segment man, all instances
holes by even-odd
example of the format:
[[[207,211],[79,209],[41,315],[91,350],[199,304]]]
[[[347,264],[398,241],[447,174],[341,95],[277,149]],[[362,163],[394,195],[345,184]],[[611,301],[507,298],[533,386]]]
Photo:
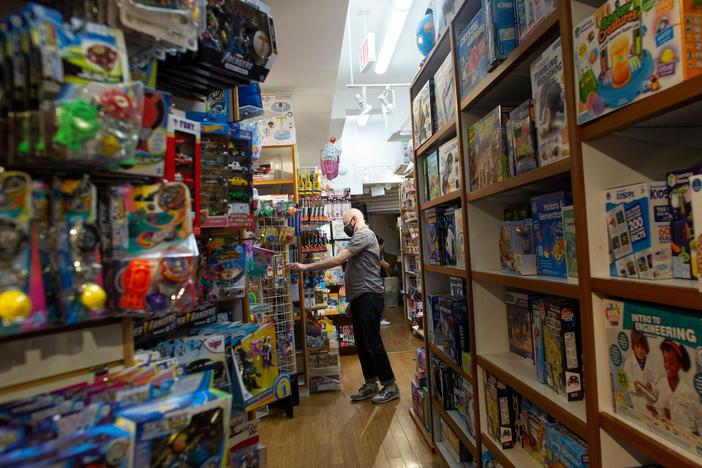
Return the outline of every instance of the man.
[[[399,391],[380,333],[380,317],[384,300],[384,291],[380,275],[380,253],[377,238],[366,224],[362,213],[356,209],[350,209],[343,217],[344,231],[350,238],[347,248],[334,257],[310,264],[291,263],[288,267],[295,271],[324,270],[336,267],[348,262],[345,271],[345,288],[354,330],[357,352],[366,383],[354,394],[350,396],[352,400],[359,401],[371,398],[373,403],[380,404],[399,398]],[[378,389],[378,379],[383,389]]]
[[[384,278],[388,277],[387,268],[389,268],[389,263],[385,261],[384,256],[384,239],[380,237],[377,237],[378,242],[379,246],[380,262],[380,277],[384,286]],[[390,325],[390,322],[384,318],[381,310],[381,317],[380,326],[386,326]]]

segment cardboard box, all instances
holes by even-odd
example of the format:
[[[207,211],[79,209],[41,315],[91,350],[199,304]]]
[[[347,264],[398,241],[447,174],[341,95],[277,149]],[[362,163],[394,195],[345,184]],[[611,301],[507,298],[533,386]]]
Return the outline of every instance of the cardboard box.
[[[510,124],[508,138],[512,142],[513,148],[514,160],[513,164],[514,170],[514,174],[519,175],[538,167],[538,152],[536,138],[536,129],[534,123],[534,114],[533,101],[529,99],[514,109],[509,115]]]
[[[427,180],[429,200],[437,198],[441,196],[441,176],[439,170],[439,157],[437,152],[435,150],[426,156]]]
[[[441,210],[437,208],[432,208],[425,211],[427,226],[427,234],[426,239],[428,263],[435,265],[441,265],[445,264],[444,251],[444,235],[443,216]]]
[[[546,297],[538,297],[533,300],[531,305],[532,317],[532,340],[534,351],[534,360],[537,380],[541,383],[546,384],[545,369],[545,356],[544,347],[543,328],[545,317],[545,310],[548,300]]]
[[[435,129],[434,125],[436,121],[434,112],[433,89],[433,85],[432,80],[428,80],[422,87],[413,100],[412,105],[412,112],[414,128],[414,144],[415,148],[419,148],[422,144],[432,136]]]
[[[535,296],[525,293],[514,291],[506,291],[504,299],[506,306],[507,326],[510,355],[514,357],[525,361],[530,364],[534,364],[534,352],[532,334],[532,320],[531,303]]]
[[[460,157],[457,138],[455,138],[440,146],[438,151],[439,157],[439,168],[441,195],[446,195],[457,190],[461,190],[461,172]]]
[[[517,26],[518,37],[520,41],[543,19],[551,13],[556,8],[556,3],[552,0],[514,0],[515,8],[515,22]]]
[[[670,235],[671,233],[672,272],[673,278],[686,279],[693,279],[698,277],[697,256],[693,234],[694,226],[691,202],[692,194],[690,187],[690,178],[695,175],[702,174],[702,167],[694,167],[670,172],[666,176],[667,191],[671,212]]]
[[[538,275],[566,278],[567,274],[565,239],[562,218],[562,207],[571,204],[569,197],[562,191],[531,198],[531,207]]]
[[[457,52],[458,74],[460,81],[460,92],[461,100],[465,99],[469,92],[481,81],[486,77],[489,69],[487,36],[485,25],[485,18],[483,10],[481,8],[467,26],[460,33],[457,38]]]
[[[532,224],[532,219],[517,221],[506,221],[498,224],[499,236],[500,267],[502,272],[523,275],[533,275],[537,274],[536,261],[534,246]]]
[[[563,228],[565,240],[567,274],[568,278],[578,279],[577,248],[574,212],[573,206],[564,206],[562,209]]]
[[[691,204],[693,216],[694,231],[695,260],[695,264],[698,274],[698,286],[701,292],[702,290],[702,176],[698,175],[690,177],[691,193]]]
[[[551,299],[545,306],[545,311],[542,327],[545,365],[544,372],[546,383],[557,393],[565,396],[569,401],[580,400],[584,399],[584,390],[582,378],[582,370],[580,342],[580,331],[577,305],[571,301],[563,299]]]
[[[514,422],[514,412],[512,402],[512,391],[502,382],[496,377],[485,370],[485,379],[484,383],[487,424],[488,432],[501,448],[506,449],[511,448],[515,445]]]
[[[437,120],[436,121],[436,128],[438,129],[455,117],[456,108],[456,95],[454,74],[453,65],[453,57],[450,53],[434,74],[435,103]]]
[[[587,444],[569,431],[565,427],[558,423],[551,423],[546,425],[545,430],[545,451],[546,455],[545,462],[546,466],[570,468],[587,468],[589,465],[589,458]]]
[[[487,42],[488,65],[491,70],[507,57],[512,50],[517,46],[518,40],[516,28],[514,4],[511,0],[482,0],[482,8],[485,13],[486,19],[485,18]]]
[[[505,126],[511,109],[503,106],[498,106],[469,128],[468,136],[470,191],[474,191],[492,185],[509,177],[509,155],[506,140],[506,130]]]

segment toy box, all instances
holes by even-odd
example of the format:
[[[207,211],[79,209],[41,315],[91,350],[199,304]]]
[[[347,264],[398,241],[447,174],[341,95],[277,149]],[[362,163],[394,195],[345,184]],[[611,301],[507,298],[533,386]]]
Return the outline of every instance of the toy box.
[[[461,100],[465,99],[469,92],[481,81],[486,77],[489,69],[488,60],[488,47],[484,13],[482,9],[477,12],[475,16],[465,28],[457,37],[457,48],[458,74],[460,81],[460,92]]]
[[[555,422],[546,425],[545,430],[545,462],[546,466],[555,466],[567,468],[587,468],[589,465],[589,458],[587,444],[560,424]]]
[[[653,0],[649,1],[631,0],[623,2],[618,0],[608,0],[574,28],[575,75],[578,101],[577,118],[579,124],[587,122],[621,107],[645,98],[658,91],[667,89],[702,72],[701,52],[702,42],[697,29],[702,19],[702,13],[695,2],[686,0]]]
[[[455,362],[460,366],[462,363],[462,353],[470,349],[468,340],[466,303],[465,299],[448,296],[442,296],[438,302],[438,309],[444,340],[442,344],[444,352]]]
[[[439,171],[439,157],[438,152],[434,151],[426,156],[427,172],[427,179],[429,200],[437,198],[441,196],[441,175]]]
[[[520,440],[519,441],[524,449],[531,454],[531,456],[541,464],[545,464],[546,454],[545,446],[546,444],[545,431],[548,424],[554,422],[553,418],[545,412],[522,396],[519,400],[519,413],[517,418],[519,429],[517,433]]]
[[[493,454],[488,451],[484,450],[482,453],[482,468],[503,468],[503,465],[497,460]]]
[[[412,105],[412,110],[414,126],[414,142],[415,148],[419,148],[422,144],[432,136],[435,128],[434,125],[436,121],[434,110],[435,110],[433,96],[433,81],[429,80],[422,87],[414,98]]]
[[[514,174],[519,175],[538,167],[538,160],[535,128],[534,123],[534,111],[532,99],[526,101],[517,107],[510,113],[509,118],[511,124],[510,129],[511,131],[507,138],[512,141],[513,149],[513,160]]]
[[[567,274],[569,278],[578,278],[578,266],[577,259],[575,223],[574,210],[573,206],[562,206],[562,212],[563,228],[565,240]]]
[[[548,300],[544,297],[537,297],[532,300],[531,312],[532,314],[532,340],[534,352],[534,360],[536,372],[536,377],[539,382],[546,384],[545,369],[545,359],[543,335],[543,329],[545,317],[545,310]]]
[[[569,401],[580,400],[584,399],[584,392],[582,377],[579,319],[577,305],[566,299],[549,299],[544,308],[544,313],[541,318],[542,324],[544,359],[544,377],[546,382],[555,392],[566,396]]]
[[[171,93],[144,87],[143,112],[138,142],[133,160],[134,165],[124,170],[131,174],[159,177],[164,176],[164,164],[166,152],[169,116],[172,98]]]
[[[267,461],[267,446],[259,443],[257,444],[242,448],[234,452],[230,453],[230,460],[232,468],[249,468],[253,467],[258,468],[265,468],[268,466]]]
[[[462,218],[461,214],[462,210],[460,206],[450,206],[443,210],[444,226],[444,242],[443,246],[445,262],[446,265],[454,266],[458,264],[458,252],[463,250],[462,228],[458,228],[456,225],[456,214],[458,213],[459,218]],[[459,234],[461,238],[459,241]]]
[[[520,41],[544,18],[550,14],[556,8],[556,2],[553,0],[514,0],[515,12],[515,22],[517,26],[518,37]]]
[[[667,279],[672,277],[672,270],[670,236],[670,211],[665,181],[637,184],[611,189],[605,193],[608,235],[610,251],[610,276],[629,277],[637,277],[647,279]]]
[[[453,70],[453,58],[451,53],[437,70],[434,76],[434,82],[436,114],[437,118],[436,127],[438,129],[455,117],[456,108],[456,97],[455,82]]]
[[[442,265],[445,263],[443,246],[444,244],[444,238],[443,217],[440,210],[437,208],[433,208],[425,211],[427,226],[427,234],[426,238],[428,263],[435,265]]]
[[[461,188],[461,171],[457,137],[440,146],[438,151],[439,157],[439,168],[441,195],[446,195]]]
[[[473,386],[470,381],[464,379],[464,402],[465,410],[464,414],[468,433],[475,438],[476,433],[475,426],[475,413],[474,409],[475,399],[474,393]]]
[[[547,165],[570,156],[568,129],[566,113],[565,87],[564,82],[562,52],[559,38],[541,54],[539,58],[530,65],[531,85],[534,103],[534,116],[537,135],[539,166]]]
[[[690,190],[694,230],[693,231],[695,254],[695,264],[698,274],[698,286],[701,292],[702,290],[702,176],[696,176],[691,176],[690,180],[691,192]]]
[[[513,397],[511,389],[508,387],[496,377],[485,370],[485,380],[484,384],[487,424],[488,432],[500,447],[504,449],[512,448],[515,443],[514,424],[515,418],[512,400]]]
[[[166,180],[183,182],[189,189],[191,198],[190,204],[194,214],[192,220],[197,235],[200,223],[200,192],[201,146],[200,142],[201,134],[200,123],[170,114],[168,125],[168,134],[166,158],[164,170],[164,176]]]
[[[463,210],[459,207],[455,207],[453,210],[455,231],[454,233],[456,241],[456,265],[459,267],[465,267],[465,252],[464,248],[465,244],[465,235],[463,229]]]
[[[514,1],[496,0],[482,0],[482,7],[486,17],[485,21],[486,27],[488,65],[489,69],[493,68],[506,58],[511,51],[517,46],[518,42],[515,19]]]
[[[532,332],[531,303],[534,296],[529,294],[515,291],[506,291],[504,299],[506,306],[507,325],[508,333],[510,354],[515,357],[524,360],[530,364],[534,363]]]
[[[570,199],[564,192],[560,191],[531,198],[531,207],[537,264],[538,275],[552,276],[566,278],[567,272],[565,240],[562,217],[562,207],[571,204]]]
[[[610,371],[615,411],[623,417],[639,424],[698,455],[702,452],[702,438],[699,429],[702,419],[702,391],[699,385],[699,379],[702,369],[700,339],[702,335],[702,319],[698,314],[679,309],[658,307],[641,303],[605,300],[603,304],[604,324],[606,331]],[[673,391],[670,382],[678,381]]]
[[[437,43],[443,35],[444,31],[448,30],[450,24],[455,15],[463,4],[465,0],[431,0],[430,6],[432,10],[433,16],[434,29]]]
[[[674,278],[687,279],[693,279],[698,277],[697,256],[693,234],[693,219],[691,202],[692,192],[690,188],[690,177],[702,173],[702,166],[668,172],[666,178],[668,197],[671,210],[670,235],[672,259],[672,274]]]
[[[509,162],[505,126],[510,109],[502,106],[498,106],[469,128],[468,135],[470,190],[474,191],[492,185],[509,177]]]
[[[532,219],[517,221],[506,221],[498,224],[499,240],[500,268],[502,272],[523,275],[533,275],[537,274],[536,261],[536,256],[534,250]]]

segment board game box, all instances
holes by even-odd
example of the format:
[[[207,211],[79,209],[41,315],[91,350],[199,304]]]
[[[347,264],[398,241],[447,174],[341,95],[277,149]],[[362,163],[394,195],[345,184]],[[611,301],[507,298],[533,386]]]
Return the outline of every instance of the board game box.
[[[521,174],[538,167],[538,160],[536,138],[536,133],[534,123],[534,114],[533,101],[529,99],[514,109],[509,116],[510,124],[508,137],[511,141],[513,146],[514,172],[517,175]]]
[[[432,136],[434,131],[435,116],[432,96],[433,94],[433,84],[431,79],[424,84],[413,100],[412,106],[412,110],[414,129],[414,142],[415,148],[419,148],[422,144]]]
[[[461,186],[460,161],[457,137],[440,146],[438,151],[439,155],[439,167],[441,195],[445,195],[456,190],[460,190]]]
[[[537,137],[539,166],[547,165],[570,156],[568,129],[566,114],[565,87],[564,82],[562,52],[559,38],[541,54],[539,58],[531,64],[531,82],[534,105],[534,115]]]
[[[563,226],[565,241],[566,256],[567,276],[570,278],[578,278],[578,267],[577,260],[576,239],[575,226],[574,209],[572,205],[570,206],[562,206],[562,212]]]
[[[512,401],[512,392],[506,385],[493,375],[486,371],[484,384],[487,424],[488,432],[501,448],[506,449],[511,448],[515,445],[514,422],[515,417]]]
[[[571,204],[570,197],[560,191],[531,198],[531,207],[535,245],[537,269],[539,275],[567,278],[566,249],[562,217],[562,207]]]
[[[509,290],[505,292],[504,300],[506,305],[507,323],[510,354],[527,362],[533,365],[534,361],[532,334],[531,301],[536,296],[521,292]]]
[[[444,352],[455,362],[461,367],[463,352],[469,350],[467,327],[467,315],[465,299],[448,296],[439,297],[438,305],[441,327],[444,333],[444,342],[443,344]]]
[[[610,275],[616,277],[637,277],[647,279],[667,279],[672,277],[672,270],[670,236],[670,210],[665,182],[651,182],[630,185],[609,190],[605,193],[608,235],[610,252]]]
[[[465,267],[465,235],[463,229],[463,212],[460,206],[457,206],[454,210],[454,224],[455,228],[456,250],[456,266],[461,268]]]
[[[481,8],[470,22],[458,36],[457,41],[457,51],[458,75],[460,78],[460,93],[461,99],[465,99],[469,92],[481,81],[486,77],[489,69],[488,60],[488,47],[485,26],[485,18],[483,10]]]
[[[672,274],[674,278],[687,279],[693,279],[698,277],[697,256],[693,234],[693,219],[691,201],[690,176],[702,174],[702,167],[694,167],[670,172],[666,175],[666,181],[671,213],[671,232]]]
[[[641,425],[698,455],[702,452],[702,436],[699,431],[702,424],[702,388],[700,384],[702,369],[702,317],[698,314],[679,309],[661,307],[630,301],[604,300],[602,309],[608,349],[608,357],[615,411],[622,417]]]
[[[524,449],[536,460],[541,464],[545,464],[545,447],[546,443],[545,430],[548,424],[554,422],[554,418],[523,396],[517,399],[519,404],[518,411],[516,418],[515,429],[518,439]]]
[[[426,156],[426,162],[427,180],[429,200],[437,198],[441,196],[441,175],[439,169],[439,155],[437,151],[434,151]]]
[[[588,17],[584,19],[573,29],[574,39],[577,109],[578,125],[587,122],[634,102],[671,87],[702,72],[702,62],[700,53],[702,41],[699,31],[702,15],[698,2],[687,0],[607,0]]]
[[[545,426],[545,458],[544,462],[545,466],[554,467],[581,468],[589,468],[589,458],[587,444],[559,423],[550,423]]]
[[[453,57],[450,53],[434,75],[434,81],[436,116],[436,128],[438,129],[455,117],[456,105],[455,82],[453,68]]]
[[[458,233],[456,228],[456,213],[461,213],[461,206],[450,206],[443,211],[444,223],[444,252],[445,264],[451,266],[457,265],[458,259],[458,251],[463,249],[462,238],[459,244],[458,234],[462,234],[462,229]]]
[[[537,275],[536,258],[534,248],[532,224],[531,218],[526,220],[500,222],[498,225],[499,233],[499,242],[500,268],[502,272],[523,275]]]
[[[510,0],[482,0],[482,8],[485,13],[485,17],[487,44],[488,65],[491,70],[508,56],[511,51],[517,46],[518,40],[516,29],[514,3]]]
[[[469,156],[469,171],[471,183],[470,190],[474,191],[492,185],[509,177],[509,171],[508,150],[506,144],[506,138],[505,125],[508,118],[508,113],[512,109],[498,106],[469,128],[468,136]]]
[[[563,395],[570,401],[584,399],[584,392],[582,376],[578,307],[571,301],[564,299],[549,299],[545,306],[545,313],[542,318],[543,322],[544,372],[546,384],[559,394]]]
[[[437,208],[432,208],[425,211],[425,213],[427,224],[427,234],[426,238],[427,248],[428,263],[435,265],[443,265],[445,261],[443,254],[444,250],[442,247],[444,244],[444,240],[443,217],[441,211]]]
[[[545,371],[545,360],[543,334],[543,327],[545,316],[545,310],[547,302],[547,298],[543,297],[537,297],[531,302],[532,320],[532,340],[534,352],[533,353],[537,380],[541,383],[546,384]]]

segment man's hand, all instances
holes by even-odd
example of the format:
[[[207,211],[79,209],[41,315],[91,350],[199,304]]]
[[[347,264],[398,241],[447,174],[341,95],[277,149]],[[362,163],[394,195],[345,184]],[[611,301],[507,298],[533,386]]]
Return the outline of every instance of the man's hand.
[[[288,264],[288,268],[292,271],[304,271],[308,270],[307,265],[299,263],[290,263]]]

